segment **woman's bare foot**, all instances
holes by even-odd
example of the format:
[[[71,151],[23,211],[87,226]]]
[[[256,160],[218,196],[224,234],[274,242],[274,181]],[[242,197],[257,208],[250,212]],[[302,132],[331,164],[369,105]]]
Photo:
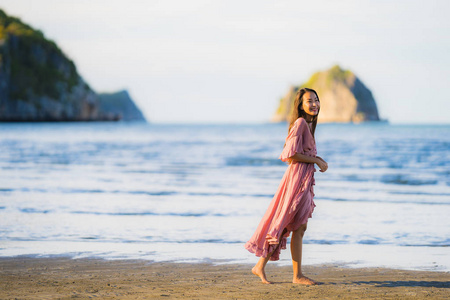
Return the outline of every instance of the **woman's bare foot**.
[[[293,279],[293,283],[307,285],[315,285],[319,284],[315,281],[305,276],[301,276],[300,278],[295,278]]]
[[[268,281],[266,277],[265,271],[264,270],[259,268],[256,266],[252,268],[252,273],[257,276],[261,278],[262,282],[262,283],[266,284],[270,284],[273,282]]]

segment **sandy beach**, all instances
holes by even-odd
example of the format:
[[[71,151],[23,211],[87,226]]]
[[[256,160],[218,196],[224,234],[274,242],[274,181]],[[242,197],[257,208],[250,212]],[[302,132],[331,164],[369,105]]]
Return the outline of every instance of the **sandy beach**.
[[[337,266],[305,266],[305,273],[322,284],[315,286],[300,286],[291,283],[291,268],[268,265],[267,270],[269,277],[275,284],[264,285],[250,271],[251,266],[243,264],[222,265],[177,263],[152,263],[147,261],[125,260],[115,260],[56,258],[16,258],[0,258],[0,299],[9,299],[100,298],[135,299],[162,299],[175,298],[198,299],[322,299],[365,299],[369,298],[398,299],[442,299],[450,297],[450,274],[446,272],[412,271],[371,268],[350,269]]]

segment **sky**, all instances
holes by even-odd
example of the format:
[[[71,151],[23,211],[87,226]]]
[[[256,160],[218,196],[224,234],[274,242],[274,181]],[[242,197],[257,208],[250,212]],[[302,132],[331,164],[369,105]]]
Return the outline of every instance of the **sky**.
[[[450,96],[445,90],[450,84],[450,0],[380,0],[304,1],[166,0],[119,0],[0,0],[0,8],[44,33],[46,37],[56,42],[66,55],[74,61],[80,74],[96,92],[111,92],[126,89],[151,123],[259,123],[269,121],[282,97],[291,85],[298,85],[306,81],[314,72],[327,69],[336,64],[355,73],[372,92],[377,103],[380,117],[394,123],[450,123]]]

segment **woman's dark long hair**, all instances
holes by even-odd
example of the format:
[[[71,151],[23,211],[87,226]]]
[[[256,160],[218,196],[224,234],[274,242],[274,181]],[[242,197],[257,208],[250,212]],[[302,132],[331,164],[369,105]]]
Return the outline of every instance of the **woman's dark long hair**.
[[[303,104],[303,97],[306,92],[310,92],[314,93],[319,101],[319,97],[316,91],[312,89],[308,88],[302,88],[297,92],[291,116],[289,122],[290,122],[289,129],[290,130],[296,120],[301,117],[305,119],[306,121],[308,115],[305,111],[301,109]],[[312,121],[312,127],[311,129],[313,137],[314,137],[315,130],[317,123],[318,116],[320,111],[320,107],[317,114],[318,115],[313,116]]]

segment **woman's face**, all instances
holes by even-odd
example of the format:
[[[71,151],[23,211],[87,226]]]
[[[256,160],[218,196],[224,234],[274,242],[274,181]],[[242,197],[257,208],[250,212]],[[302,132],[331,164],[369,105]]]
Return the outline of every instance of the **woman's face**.
[[[307,91],[303,96],[302,107],[302,108],[308,115],[315,116],[317,115],[320,107],[320,103],[315,93]]]

